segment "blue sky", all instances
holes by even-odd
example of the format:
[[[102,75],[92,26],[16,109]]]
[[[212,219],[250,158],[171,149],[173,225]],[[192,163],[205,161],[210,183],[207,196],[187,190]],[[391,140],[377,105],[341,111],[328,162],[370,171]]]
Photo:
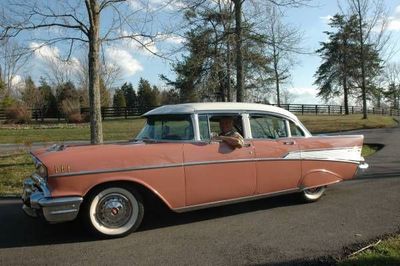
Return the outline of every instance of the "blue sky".
[[[108,62],[112,64],[117,65],[121,68],[121,79],[116,85],[121,85],[124,81],[132,82],[135,87],[141,77],[147,79],[152,83],[162,87],[164,83],[159,78],[159,74],[164,74],[173,79],[174,75],[171,71],[171,62],[157,57],[142,49],[134,42],[125,42],[111,45],[104,48],[105,55]],[[327,23],[329,17],[340,11],[336,0],[316,0],[311,2],[311,7],[304,7],[286,10],[285,23],[289,23],[295,25],[303,34],[303,41],[301,44],[307,51],[312,52],[319,48],[319,43],[325,40],[326,36],[323,31],[329,30]],[[315,97],[316,93],[316,89],[313,85],[313,76],[320,62],[320,58],[315,55],[307,54],[309,55],[298,55],[297,60],[299,63],[293,67],[291,83],[287,85],[287,89],[295,96],[294,103],[319,103],[322,101]],[[43,47],[36,51],[28,67],[18,73],[20,77],[32,75],[35,80],[39,80],[39,76],[44,75],[42,70],[46,68],[46,59],[59,56],[65,53],[65,47],[59,45],[54,47]],[[389,31],[392,35],[392,43],[395,47],[400,39],[400,2],[397,0],[386,0],[384,5],[390,10],[389,21]],[[177,47],[181,46],[182,40],[179,36],[166,35],[162,41],[149,45],[149,49],[155,52],[164,52],[166,48]],[[172,7],[165,10],[165,15],[159,13],[155,22],[166,25],[175,23],[177,21],[172,21],[170,15],[174,10]],[[142,0],[139,2],[130,0],[131,8],[137,8],[144,5],[140,3],[150,3],[154,8],[161,5],[165,2],[161,0]],[[21,36],[20,42],[29,42],[29,47],[37,47],[41,43],[26,39]],[[73,58],[76,62],[68,67],[73,68],[79,64],[78,57],[83,57],[82,53],[76,53]],[[400,56],[398,52],[392,57],[391,61],[400,62]],[[157,25],[153,25],[152,30],[157,32]],[[337,0],[343,4],[345,1]]]

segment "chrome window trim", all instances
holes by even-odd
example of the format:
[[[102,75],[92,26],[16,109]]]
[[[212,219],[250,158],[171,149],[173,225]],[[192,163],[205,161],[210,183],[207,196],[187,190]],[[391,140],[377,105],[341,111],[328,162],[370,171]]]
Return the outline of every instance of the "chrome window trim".
[[[200,141],[201,139],[200,135],[199,122],[198,115],[199,114],[196,113],[192,114],[192,122],[194,129],[194,140],[196,141]]]

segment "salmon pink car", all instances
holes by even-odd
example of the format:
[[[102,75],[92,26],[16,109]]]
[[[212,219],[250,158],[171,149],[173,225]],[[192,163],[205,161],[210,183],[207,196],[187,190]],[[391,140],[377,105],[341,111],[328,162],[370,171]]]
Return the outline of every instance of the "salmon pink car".
[[[194,103],[163,106],[152,110],[143,115],[147,120],[143,128],[134,140],[123,143],[92,145],[56,145],[32,152],[37,171],[24,181],[23,210],[29,215],[35,217],[41,216],[50,223],[70,221],[80,216],[93,232],[105,236],[122,236],[134,231],[140,226],[145,211],[152,207],[147,198],[156,197],[174,212],[182,212],[289,193],[297,193],[310,202],[318,200],[324,193],[326,186],[354,177],[358,168],[367,167],[361,154],[363,135],[329,136],[312,136],[295,115],[283,109],[267,105],[244,103]],[[227,117],[233,121],[234,135],[243,136],[241,147],[234,147],[214,137],[221,133],[219,121]]]

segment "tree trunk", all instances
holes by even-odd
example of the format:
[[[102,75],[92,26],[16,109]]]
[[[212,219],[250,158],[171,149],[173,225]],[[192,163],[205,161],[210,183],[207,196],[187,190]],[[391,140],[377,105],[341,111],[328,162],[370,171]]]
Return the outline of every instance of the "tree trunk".
[[[348,97],[348,91],[347,82],[347,78],[348,77],[344,76],[343,81],[344,100],[345,114],[345,115],[349,115]]]
[[[227,46],[227,51],[226,66],[227,70],[226,77],[226,89],[227,101],[230,102],[231,102],[231,63],[230,52],[231,54],[230,47],[229,39],[228,37]]]
[[[362,81],[361,88],[362,92],[363,110],[363,119],[367,119],[367,104],[366,87],[365,66],[364,45],[363,26],[361,6],[360,0],[357,0],[357,10],[359,23],[358,28],[359,26],[359,31],[360,51],[361,75]]]
[[[243,67],[242,44],[242,15],[241,17],[242,9],[242,0],[233,0],[234,4],[235,4],[234,8],[235,12],[235,26],[236,48],[236,80],[237,78],[236,91],[237,95],[236,100],[238,102],[243,102],[244,98],[244,92],[243,71]]]
[[[90,24],[89,39],[89,51],[88,55],[89,65],[89,95],[90,117],[90,130],[91,144],[98,144],[103,143],[102,120],[101,110],[100,89],[100,78],[99,55],[99,50],[100,42],[99,37],[100,21],[99,6],[96,0],[90,0],[89,9]]]

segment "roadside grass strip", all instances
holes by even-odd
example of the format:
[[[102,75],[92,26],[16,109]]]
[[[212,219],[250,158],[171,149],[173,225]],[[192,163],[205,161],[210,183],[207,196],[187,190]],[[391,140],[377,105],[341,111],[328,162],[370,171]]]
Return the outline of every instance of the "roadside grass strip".
[[[385,240],[380,240],[357,251],[353,253],[347,258],[339,262],[338,261],[338,266],[356,266],[360,265],[364,266],[381,265],[389,266],[400,265],[400,235],[396,235]]]

